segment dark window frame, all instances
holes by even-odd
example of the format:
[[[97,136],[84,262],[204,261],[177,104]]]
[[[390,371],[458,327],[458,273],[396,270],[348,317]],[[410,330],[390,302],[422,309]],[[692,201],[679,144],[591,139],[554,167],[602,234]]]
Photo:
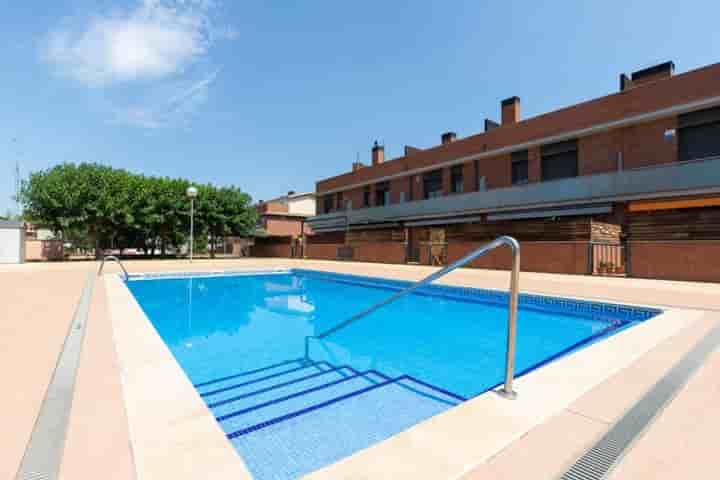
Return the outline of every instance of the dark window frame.
[[[451,193],[464,193],[464,178],[463,165],[458,165],[451,167],[450,172],[451,180],[450,185]]]
[[[720,156],[720,107],[715,107],[678,116],[677,143],[678,161],[689,161]]]
[[[529,183],[529,153],[527,149],[522,151],[514,152],[511,155],[511,185],[523,185]]]
[[[323,196],[323,212],[325,213],[329,213],[333,211],[333,204],[334,198],[332,194],[327,194]]]
[[[370,205],[371,190],[369,186],[365,186],[363,192],[363,207],[369,207]]]
[[[423,186],[423,195],[424,199],[436,198],[442,196],[444,191],[443,188],[443,169],[439,169],[433,171],[424,173],[422,178]]]
[[[579,177],[579,158],[577,140],[570,140],[541,146],[541,181],[550,181]]]
[[[389,204],[390,197],[389,199],[390,186],[389,182],[386,181],[375,184],[375,206],[384,206]]]

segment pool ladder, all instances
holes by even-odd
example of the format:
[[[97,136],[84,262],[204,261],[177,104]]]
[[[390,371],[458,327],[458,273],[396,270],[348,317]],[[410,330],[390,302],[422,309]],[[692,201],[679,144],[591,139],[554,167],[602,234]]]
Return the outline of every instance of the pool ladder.
[[[511,248],[512,254],[512,265],[510,281],[510,289],[508,315],[508,328],[506,350],[505,381],[502,389],[496,392],[507,399],[514,399],[517,395],[513,388],[516,341],[516,332],[520,259],[520,246],[515,238],[508,236],[501,236],[477,249],[446,267],[428,276],[366,309],[356,314],[319,334],[305,337],[305,358],[309,360],[309,343],[310,339],[320,340],[348,326],[356,321],[414,291],[421,287],[429,284],[438,279],[501,246],[507,246]]]
[[[124,275],[125,282],[129,279],[129,275],[126,269],[121,261],[117,256],[112,255],[110,256],[105,256],[102,258],[100,266],[98,272],[98,276],[102,275],[104,267],[106,261],[113,261],[117,263],[120,267]]]

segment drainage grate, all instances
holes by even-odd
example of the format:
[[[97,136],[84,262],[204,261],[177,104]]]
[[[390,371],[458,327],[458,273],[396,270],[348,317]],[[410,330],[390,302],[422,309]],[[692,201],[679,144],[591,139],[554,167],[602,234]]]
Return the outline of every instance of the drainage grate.
[[[50,383],[48,387],[15,480],[34,480],[57,479],[59,471],[74,391],[76,375],[85,332],[90,301],[95,279],[95,274],[89,274],[60,354]]]
[[[632,444],[650,424],[657,415],[674,397],[694,373],[703,363],[706,357],[720,345],[720,326],[715,327],[700,341],[632,407],[618,420],[610,430],[567,471],[562,475],[561,480],[603,480],[619,462]]]

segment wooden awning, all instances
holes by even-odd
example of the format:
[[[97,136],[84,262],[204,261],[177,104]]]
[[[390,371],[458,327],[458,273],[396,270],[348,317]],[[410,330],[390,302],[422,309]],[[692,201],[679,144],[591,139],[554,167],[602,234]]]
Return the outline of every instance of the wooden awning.
[[[647,201],[638,201],[630,202],[628,209],[631,212],[641,212],[663,210],[696,208],[714,206],[720,206],[720,195],[715,197],[693,198],[687,198],[671,199]]]

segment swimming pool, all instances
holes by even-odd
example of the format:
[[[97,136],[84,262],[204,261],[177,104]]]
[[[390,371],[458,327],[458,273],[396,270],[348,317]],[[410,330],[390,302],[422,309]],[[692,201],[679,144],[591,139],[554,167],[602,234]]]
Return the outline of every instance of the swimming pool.
[[[255,477],[260,479],[296,478],[371,445],[499,384],[503,378],[507,313],[507,293],[433,285],[421,289],[320,341],[311,340],[308,359],[304,358],[305,337],[315,335],[404,287],[408,282],[295,269],[286,271],[186,276],[145,276],[126,284]],[[523,374],[569,352],[656,315],[659,310],[521,294],[518,321],[516,373]]]

